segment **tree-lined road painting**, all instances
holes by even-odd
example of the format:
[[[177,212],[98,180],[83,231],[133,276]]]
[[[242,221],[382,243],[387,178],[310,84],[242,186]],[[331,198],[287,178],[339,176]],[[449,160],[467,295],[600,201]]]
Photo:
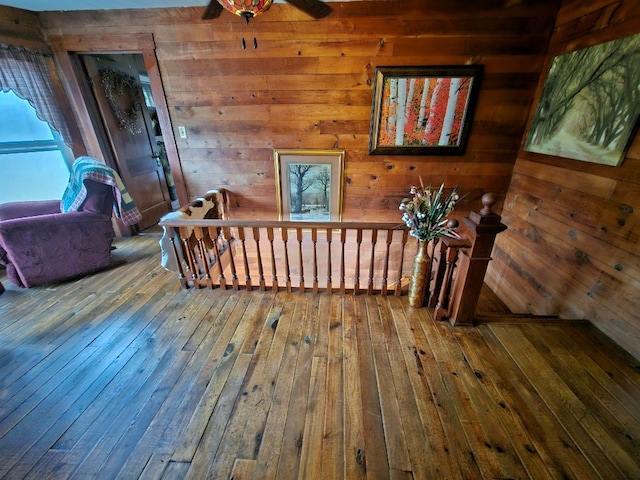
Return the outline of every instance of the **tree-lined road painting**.
[[[640,113],[640,34],[576,51],[554,58],[532,123],[525,147],[527,151],[615,166],[621,162]]]
[[[290,204],[291,208],[290,221],[330,221],[331,217],[330,207],[331,191],[331,164],[315,164],[293,163],[288,165],[288,175],[290,191]]]
[[[460,135],[469,99],[473,77],[416,77],[412,78],[396,77],[385,78],[381,102],[381,110],[378,142],[378,146],[418,146],[423,147],[456,146],[460,145]]]

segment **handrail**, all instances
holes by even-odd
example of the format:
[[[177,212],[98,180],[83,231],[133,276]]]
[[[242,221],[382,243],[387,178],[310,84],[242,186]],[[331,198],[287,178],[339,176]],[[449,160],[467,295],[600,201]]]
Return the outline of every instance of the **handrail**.
[[[316,229],[349,230],[369,230],[373,229],[382,230],[407,230],[403,224],[388,222],[306,222],[267,220],[242,220],[202,219],[189,219],[177,218],[162,220],[159,224],[160,226],[183,227],[246,227],[244,228],[263,227],[295,229],[299,227],[306,230]]]

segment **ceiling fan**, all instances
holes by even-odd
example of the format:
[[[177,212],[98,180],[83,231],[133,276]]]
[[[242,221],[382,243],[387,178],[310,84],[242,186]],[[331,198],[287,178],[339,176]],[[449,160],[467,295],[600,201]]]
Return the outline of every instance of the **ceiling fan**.
[[[205,20],[216,18],[220,15],[223,9],[225,9],[243,18],[249,24],[249,19],[268,10],[274,0],[211,0],[203,12],[202,19]],[[285,0],[290,4],[314,18],[318,19],[323,18],[332,13],[332,8],[321,0]]]

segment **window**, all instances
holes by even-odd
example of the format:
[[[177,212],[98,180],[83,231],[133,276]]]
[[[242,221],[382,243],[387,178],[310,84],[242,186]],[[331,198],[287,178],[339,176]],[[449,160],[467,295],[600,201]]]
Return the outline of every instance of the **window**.
[[[0,90],[0,110],[3,120],[0,124],[0,203],[15,201],[60,199],[67,184],[73,155],[58,133],[50,127],[48,123],[38,118],[36,111],[27,100],[22,99],[10,89]]]

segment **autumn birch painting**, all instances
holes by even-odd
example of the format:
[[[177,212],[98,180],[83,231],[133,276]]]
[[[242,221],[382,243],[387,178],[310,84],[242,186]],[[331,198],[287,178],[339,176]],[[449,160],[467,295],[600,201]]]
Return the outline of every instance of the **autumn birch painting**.
[[[376,72],[370,153],[401,154],[462,154],[464,150],[478,87],[480,67],[380,67]]]
[[[590,47],[555,57],[552,61],[525,145],[526,151],[614,166],[620,165],[640,115],[640,34],[632,36]]]

